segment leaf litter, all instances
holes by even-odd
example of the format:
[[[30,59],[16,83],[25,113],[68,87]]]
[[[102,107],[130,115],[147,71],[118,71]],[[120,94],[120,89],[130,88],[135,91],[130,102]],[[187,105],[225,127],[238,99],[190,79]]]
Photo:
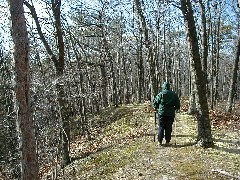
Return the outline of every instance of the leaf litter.
[[[75,159],[72,164],[65,168],[65,175],[64,179],[171,179],[238,179],[240,176],[240,144],[239,140],[240,138],[239,129],[234,128],[230,128],[230,124],[223,123],[214,119],[220,115],[217,113],[210,115],[213,127],[212,132],[215,144],[213,148],[204,149],[195,145],[197,134],[197,123],[194,117],[184,112],[177,114],[176,119],[176,133],[173,125],[172,145],[168,147],[159,146],[157,142],[153,142],[153,135],[158,132],[154,129],[154,113],[147,108],[148,104],[122,106],[113,110],[112,114],[105,117],[103,112],[100,116],[94,117],[93,121],[97,124],[92,130],[92,140],[90,141],[83,137],[77,138],[71,145],[71,156]],[[105,127],[97,127],[98,121],[105,123]]]

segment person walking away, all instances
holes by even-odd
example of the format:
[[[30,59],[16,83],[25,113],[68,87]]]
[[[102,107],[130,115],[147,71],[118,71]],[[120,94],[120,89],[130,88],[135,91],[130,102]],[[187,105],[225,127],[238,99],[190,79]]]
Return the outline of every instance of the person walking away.
[[[179,98],[175,92],[170,90],[170,85],[168,82],[164,82],[162,87],[162,91],[156,96],[153,102],[153,106],[154,108],[158,113],[159,127],[158,138],[158,142],[159,142],[161,146],[164,138],[165,136],[166,145],[169,145],[171,140],[172,128],[175,116],[175,111],[178,111],[180,108],[180,102]]]

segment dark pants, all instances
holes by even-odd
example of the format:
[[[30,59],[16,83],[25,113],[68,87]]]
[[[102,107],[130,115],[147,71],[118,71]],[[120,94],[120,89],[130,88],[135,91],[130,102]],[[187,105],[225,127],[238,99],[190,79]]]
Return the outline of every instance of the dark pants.
[[[165,137],[166,143],[169,143],[171,139],[172,127],[174,121],[174,117],[172,116],[166,116],[158,115],[159,123],[158,142],[159,140],[160,144],[162,142],[164,137]]]

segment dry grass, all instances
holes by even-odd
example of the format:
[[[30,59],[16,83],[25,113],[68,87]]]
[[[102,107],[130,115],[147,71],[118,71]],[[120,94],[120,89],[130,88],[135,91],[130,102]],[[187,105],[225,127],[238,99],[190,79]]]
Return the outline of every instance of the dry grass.
[[[183,113],[177,114],[177,125],[176,140],[174,131],[172,141],[173,145],[166,147],[158,146],[156,142],[153,142],[154,122],[154,113],[145,112],[147,104],[139,105],[124,106],[114,110],[119,115],[115,116],[114,114],[104,117],[104,113],[99,117],[97,117],[99,121],[108,120],[100,129],[96,129],[95,138],[91,141],[75,140],[73,147],[73,154],[76,160],[66,168],[65,178],[68,179],[195,179],[236,179],[240,176],[239,172],[240,166],[240,136],[239,131],[232,129],[225,129],[213,128],[213,135],[215,142],[214,148],[203,149],[195,145],[196,135],[196,122],[193,117]],[[84,149],[89,151],[85,157],[82,153]],[[110,117],[114,117],[112,122]],[[174,146],[175,140],[177,144]]]

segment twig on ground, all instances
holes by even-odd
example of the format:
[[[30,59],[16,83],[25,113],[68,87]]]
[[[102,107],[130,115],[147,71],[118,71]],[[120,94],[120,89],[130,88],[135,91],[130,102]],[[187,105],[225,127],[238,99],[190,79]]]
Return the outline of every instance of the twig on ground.
[[[231,174],[227,172],[222,170],[216,169],[217,170],[212,170],[212,172],[217,173],[230,177],[235,178],[239,180],[240,180],[240,176],[236,176]]]

